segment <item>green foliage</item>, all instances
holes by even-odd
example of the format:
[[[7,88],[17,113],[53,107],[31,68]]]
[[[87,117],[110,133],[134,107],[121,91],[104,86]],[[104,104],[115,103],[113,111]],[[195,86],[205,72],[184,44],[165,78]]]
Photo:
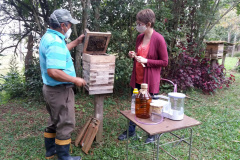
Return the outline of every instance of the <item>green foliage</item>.
[[[135,30],[136,13],[144,7],[146,3],[142,0],[140,0],[136,4],[134,0],[122,0],[120,1],[102,1],[100,8],[100,16],[99,20],[100,24],[100,31],[105,32],[110,30],[112,34],[108,49],[108,53],[116,55],[116,60],[115,79],[114,88],[118,91],[126,88],[129,86],[130,78],[132,71],[132,61],[128,57],[128,52],[131,50],[135,50],[135,40],[138,33]]]
[[[240,52],[236,53],[235,52],[234,57],[240,57]]]
[[[238,66],[234,69],[238,72],[240,72],[240,66]]]
[[[9,95],[9,98],[24,97],[26,95],[25,92],[25,88],[24,77],[23,75],[19,73],[16,61],[16,58],[13,56],[10,61],[10,70],[7,74],[6,76],[2,75],[2,78],[4,82],[0,87],[0,91],[4,91],[3,90]]]
[[[33,58],[33,62],[29,67],[29,69],[24,72],[26,73],[24,74],[29,75],[27,79],[25,84],[27,92],[27,96],[30,98],[28,99],[41,101],[43,100],[42,89],[43,84],[41,74],[40,66],[39,62],[39,58]]]
[[[207,40],[210,41],[216,41],[220,40],[223,41],[227,41],[228,35],[227,36],[227,31],[224,27],[220,26],[217,26],[213,28],[206,37]]]
[[[87,12],[88,18],[87,28],[92,31],[97,30],[101,32],[111,31],[112,35],[108,48],[107,53],[116,55],[115,89],[128,88],[132,69],[132,61],[127,56],[128,51],[135,50],[135,41],[138,34],[135,28],[136,15],[141,9],[150,8],[156,13],[156,22],[154,28],[156,31],[163,35],[168,45],[169,61],[175,61],[175,57],[179,56],[179,50],[177,46],[180,42],[186,43],[188,48],[192,48],[193,53],[190,53],[192,57],[201,56],[202,50],[204,48],[203,41],[207,34],[215,24],[221,14],[219,14],[219,8],[223,8],[228,9],[233,4],[238,2],[231,0],[218,1],[214,0],[191,0],[187,1],[183,0],[175,1],[157,1],[135,0],[104,0],[100,1],[92,1],[90,8]],[[40,1],[34,1],[27,0],[20,2],[12,3],[12,1],[4,1],[4,5],[2,5],[2,9],[8,17],[20,17],[20,20],[24,21],[25,31],[29,31],[33,30],[39,34],[42,35],[46,29],[48,22],[48,18],[54,9],[65,8],[69,10],[72,6],[73,17],[82,17],[76,19],[84,19],[82,12],[85,9],[86,1],[80,2],[76,0],[72,0],[69,5],[69,1],[64,0],[56,1],[51,1],[47,0],[44,4]],[[32,79],[26,80],[26,89],[30,95],[39,97],[41,91],[40,86],[40,81],[41,79],[36,73],[40,74],[40,70],[35,66],[29,72],[33,75]],[[227,36],[222,32],[222,28],[216,28],[216,34]],[[79,36],[82,30],[82,25],[75,25]],[[40,19],[33,16],[34,14],[32,8],[35,8]],[[70,39],[75,39],[76,36],[74,31]],[[72,50],[72,56],[74,57],[76,51]],[[96,15],[96,10],[98,10],[100,14]],[[165,72],[165,78],[169,73]],[[216,39],[216,36],[210,37],[211,38]],[[13,13],[9,11],[13,9]]]
[[[237,14],[238,15],[240,15],[240,3],[236,6]]]
[[[0,91],[2,91],[6,92],[5,96],[9,97],[10,99],[20,97],[28,98],[30,102],[32,100],[38,101],[42,101],[43,100],[42,91],[42,87],[43,85],[41,76],[41,72],[38,58],[33,58],[33,62],[29,68],[29,69],[25,71],[25,74],[29,74],[28,79],[25,79],[25,77],[23,74],[22,75],[18,69],[15,57],[12,57],[11,61],[10,59],[10,70],[4,77],[2,74],[3,83],[0,87]]]
[[[193,90],[186,92],[187,97],[185,100],[184,113],[189,116],[201,122],[201,125],[193,127],[193,140],[191,154],[191,159],[215,159],[220,160],[231,159],[235,160],[239,159],[239,152],[240,148],[239,141],[240,136],[239,131],[239,119],[240,109],[239,111],[240,101],[237,97],[240,95],[240,74],[236,72],[236,83],[228,89],[218,91],[214,96],[201,94],[198,90]],[[4,105],[0,105],[1,120],[0,127],[1,136],[0,147],[0,159],[13,159],[36,160],[45,159],[45,150],[42,135],[47,122],[48,116],[43,104],[27,103],[16,100]],[[126,141],[118,141],[117,138],[127,127],[127,119],[118,111],[129,110],[130,99],[129,94],[112,95],[105,98],[104,104],[103,135],[103,142],[100,144],[93,142],[91,149],[89,150],[89,154],[85,154],[79,147],[72,146],[72,156],[80,156],[84,159],[94,160],[97,159],[110,160],[114,159],[121,160],[126,158]],[[72,134],[72,139],[75,139],[80,130],[92,115],[94,108],[91,102],[95,101],[93,97],[83,94],[78,94],[76,101],[76,127]],[[146,159],[153,159],[153,152],[149,152],[156,146],[149,144],[143,148],[143,145],[134,148],[130,148],[135,144],[139,144],[145,141],[146,137],[146,133],[137,127],[136,131],[138,139],[134,137],[129,139],[129,159],[133,160]],[[177,158],[182,160],[188,158],[189,146],[184,143],[174,146],[170,143],[162,147]],[[161,144],[177,140],[170,134],[166,133],[161,136]],[[187,138],[191,134],[189,130],[180,130],[173,133],[179,136]],[[169,155],[163,152],[159,155],[159,159],[172,159]],[[231,68],[235,65],[230,61]],[[41,106],[31,108],[28,106]],[[85,112],[81,109],[85,108]],[[227,61],[229,60],[227,56]],[[124,98],[120,97],[125,96]]]
[[[99,19],[100,31],[112,31],[112,36],[110,41],[108,53],[117,55],[116,63],[115,84],[115,89],[127,87],[129,83],[132,69],[132,62],[127,57],[128,51],[135,50],[135,40],[138,34],[135,29],[136,14],[141,10],[146,8],[150,8],[155,12],[156,18],[154,29],[158,32],[163,35],[168,45],[169,62],[177,60],[174,58],[179,56],[179,43],[185,43],[187,47],[191,50],[190,56],[195,57],[202,57],[203,49],[205,48],[203,41],[206,35],[214,23],[219,17],[219,8],[229,7],[226,2],[221,2],[217,6],[214,0],[209,1],[205,0],[201,1],[151,1],[138,0],[136,4],[134,0],[121,1],[102,1],[99,8],[101,13]],[[165,70],[164,77],[168,76],[169,72]],[[90,23],[90,28],[94,29],[93,23]],[[90,16],[91,22],[95,21],[94,20],[93,16]],[[218,32],[223,34],[221,28],[216,32]]]
[[[132,59],[127,58],[127,59],[122,58],[118,57],[116,61],[115,78],[115,86],[114,86],[116,90],[122,89],[127,87],[130,82],[131,75],[132,71],[132,63],[133,63]]]

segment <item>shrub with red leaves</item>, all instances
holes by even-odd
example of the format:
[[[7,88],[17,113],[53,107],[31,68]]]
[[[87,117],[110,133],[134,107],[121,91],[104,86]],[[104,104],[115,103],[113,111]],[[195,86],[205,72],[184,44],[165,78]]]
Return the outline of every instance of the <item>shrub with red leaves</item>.
[[[193,57],[189,56],[189,51],[184,47],[183,46],[182,51],[179,55],[174,58],[170,59],[168,67],[165,68],[165,72],[167,72],[167,79],[171,79],[173,82],[177,84],[178,88],[178,89],[185,90],[192,87],[201,89],[205,94],[211,94],[215,92],[217,88],[222,89],[223,87],[224,86],[229,87],[230,84],[235,81],[235,77],[231,74],[230,77],[226,77],[226,70],[223,65],[219,65],[217,62],[215,65],[211,65],[210,60],[206,58],[200,58],[199,56]]]

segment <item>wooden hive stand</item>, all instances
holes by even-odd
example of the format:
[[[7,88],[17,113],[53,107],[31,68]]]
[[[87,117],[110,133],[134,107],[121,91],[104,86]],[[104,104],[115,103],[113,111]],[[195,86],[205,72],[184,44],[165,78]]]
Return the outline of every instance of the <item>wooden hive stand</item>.
[[[87,28],[85,31],[85,38],[84,43],[82,60],[83,68],[83,77],[86,82],[85,88],[89,93],[89,95],[94,95],[94,117],[98,119],[100,123],[96,137],[96,142],[102,142],[103,124],[103,107],[105,94],[113,93],[114,82],[115,66],[115,56],[106,54],[107,47],[110,41],[111,33],[109,32],[90,32]]]

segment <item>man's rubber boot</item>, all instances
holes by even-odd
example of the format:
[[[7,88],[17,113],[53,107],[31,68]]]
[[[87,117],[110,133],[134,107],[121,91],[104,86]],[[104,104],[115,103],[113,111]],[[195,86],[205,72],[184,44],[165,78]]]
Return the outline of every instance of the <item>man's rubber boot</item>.
[[[81,157],[79,156],[74,157],[70,156],[69,151],[69,150],[71,139],[67,140],[60,140],[56,139],[56,148],[58,159],[59,160],[81,160]]]
[[[50,133],[44,132],[44,137],[46,152],[46,159],[53,159],[56,154],[56,150],[55,139],[56,133]]]

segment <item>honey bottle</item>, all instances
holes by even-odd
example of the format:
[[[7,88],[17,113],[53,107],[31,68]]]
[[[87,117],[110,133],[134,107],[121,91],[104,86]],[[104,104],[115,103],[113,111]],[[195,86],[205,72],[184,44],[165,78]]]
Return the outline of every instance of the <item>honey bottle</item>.
[[[152,98],[148,91],[148,84],[144,83],[142,83],[141,86],[141,88],[139,92],[136,97],[136,101],[135,110],[136,117],[144,119],[150,118],[150,103],[152,102]]]

